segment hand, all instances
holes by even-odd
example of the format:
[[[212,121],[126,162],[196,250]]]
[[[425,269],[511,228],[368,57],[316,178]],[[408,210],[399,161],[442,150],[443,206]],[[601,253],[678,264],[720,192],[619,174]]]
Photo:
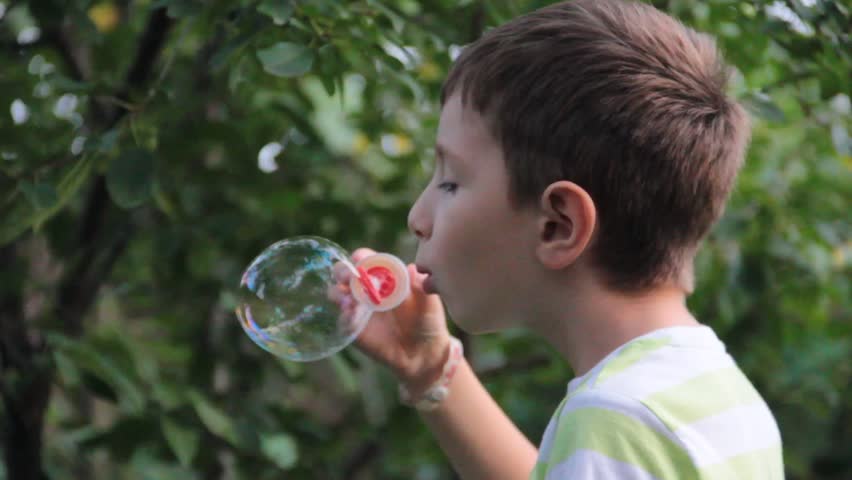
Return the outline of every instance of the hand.
[[[449,334],[442,302],[437,294],[426,294],[423,290],[423,281],[427,276],[417,272],[414,264],[408,264],[408,272],[410,277],[411,293],[397,308],[386,312],[374,312],[367,325],[355,341],[356,346],[372,358],[390,367],[399,379],[414,390],[424,387],[439,377],[448,352]],[[344,265],[338,262],[333,269],[337,283],[329,293],[330,298],[339,303],[345,321],[355,316],[355,303],[348,285],[353,273]],[[352,260],[356,263],[375,253],[372,249],[360,248],[353,253]]]

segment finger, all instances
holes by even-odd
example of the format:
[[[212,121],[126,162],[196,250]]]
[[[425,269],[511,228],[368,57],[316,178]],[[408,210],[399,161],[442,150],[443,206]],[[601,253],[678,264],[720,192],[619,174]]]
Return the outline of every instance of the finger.
[[[349,299],[352,298],[348,296],[344,296],[341,300],[339,304],[340,305],[339,318],[342,325],[346,326],[350,326],[353,322],[354,306]]]
[[[333,276],[336,282],[344,284],[348,284],[349,281],[352,275],[350,268],[343,262],[336,262],[332,268]]]
[[[355,331],[358,326],[356,322],[356,313],[354,307],[349,307],[347,308],[342,308],[338,317],[338,328],[341,333],[347,335]]]
[[[411,282],[412,291],[416,292],[422,295],[426,294],[423,288],[423,282],[429,276],[426,274],[422,274],[418,272],[415,264],[408,264],[408,271]]]
[[[339,304],[343,299],[347,292],[346,293],[341,285],[329,285],[327,291],[327,298],[331,301]]]
[[[376,254],[374,250],[367,248],[359,248],[354,251],[352,255],[352,260],[356,263],[360,262],[362,259]]]
[[[397,348],[399,340],[396,336],[396,329],[387,323],[390,318],[380,315],[368,321],[361,332],[356,338],[354,343],[358,347],[365,353],[372,358],[382,363],[388,363],[389,357],[389,352]],[[353,316],[359,315],[357,309]]]

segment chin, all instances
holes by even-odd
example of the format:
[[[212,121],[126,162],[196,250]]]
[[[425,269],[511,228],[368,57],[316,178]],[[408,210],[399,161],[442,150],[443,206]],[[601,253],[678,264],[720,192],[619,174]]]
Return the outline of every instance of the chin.
[[[493,317],[486,313],[478,314],[474,312],[459,312],[455,314],[448,309],[451,321],[467,334],[476,335],[496,332],[502,330],[504,327],[492,321],[482,321]]]

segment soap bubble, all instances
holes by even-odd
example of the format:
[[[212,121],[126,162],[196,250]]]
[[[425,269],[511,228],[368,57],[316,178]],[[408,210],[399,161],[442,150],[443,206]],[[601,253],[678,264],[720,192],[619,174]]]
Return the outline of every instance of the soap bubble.
[[[298,361],[311,361],[321,359],[338,352],[354,341],[365,327],[373,311],[382,311],[394,308],[408,296],[410,288],[406,265],[392,255],[378,254],[364,258],[356,266],[343,248],[331,241],[320,237],[304,236],[279,241],[262,252],[245,271],[241,281],[237,315],[244,330],[256,344],[273,354],[286,359]],[[350,281],[345,296],[339,283],[341,270],[349,270]]]

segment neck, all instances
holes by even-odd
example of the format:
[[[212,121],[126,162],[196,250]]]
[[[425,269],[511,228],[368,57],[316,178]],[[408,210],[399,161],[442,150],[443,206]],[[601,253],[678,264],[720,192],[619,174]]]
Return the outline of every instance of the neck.
[[[686,291],[674,286],[663,286],[641,294],[627,295],[607,290],[597,283],[572,286],[570,295],[560,294],[556,302],[548,303],[553,307],[548,311],[540,312],[536,322],[528,326],[552,345],[569,363],[577,376],[585,374],[613,350],[635,338],[659,329],[676,326],[695,326],[699,325],[686,307]]]

